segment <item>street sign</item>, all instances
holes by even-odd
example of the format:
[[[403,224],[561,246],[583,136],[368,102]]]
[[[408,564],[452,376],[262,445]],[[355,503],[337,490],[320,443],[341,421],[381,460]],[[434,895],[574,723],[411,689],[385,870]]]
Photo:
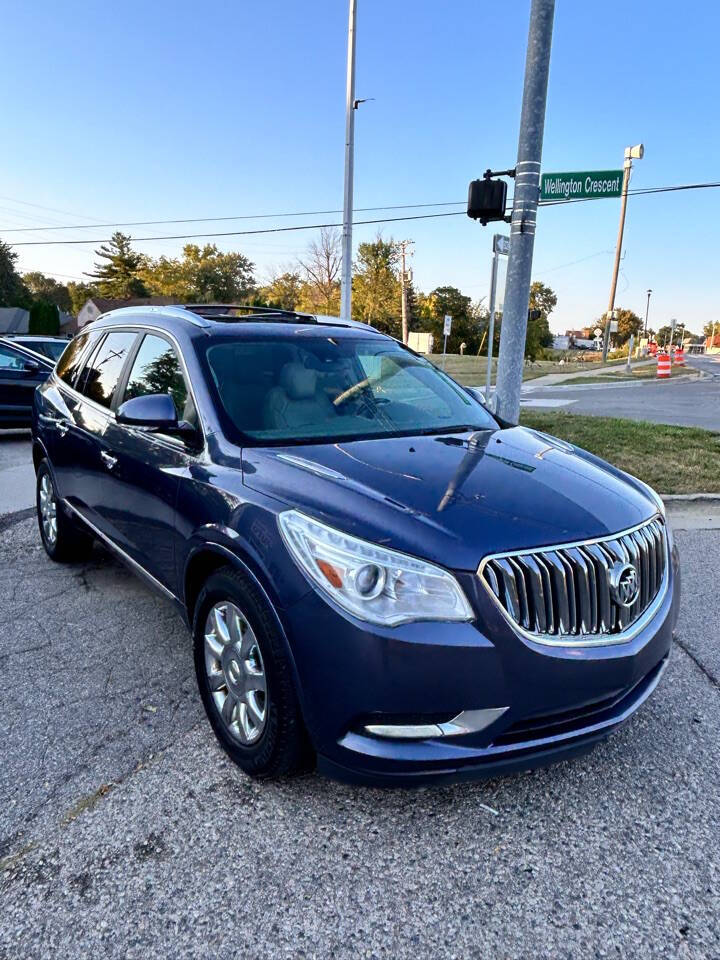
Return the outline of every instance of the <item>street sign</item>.
[[[610,323],[610,328],[609,326],[610,333],[617,333],[618,331],[618,321],[616,320],[612,320],[611,318]]]
[[[509,255],[510,249],[510,238],[504,235],[495,234],[493,238],[493,253],[506,256]]]
[[[443,332],[444,336],[449,336],[451,333],[452,319],[452,315],[445,315],[444,319],[444,323]]]
[[[555,200],[566,200],[586,198],[619,197],[622,191],[623,170],[543,174],[541,178],[540,195],[540,201]]]

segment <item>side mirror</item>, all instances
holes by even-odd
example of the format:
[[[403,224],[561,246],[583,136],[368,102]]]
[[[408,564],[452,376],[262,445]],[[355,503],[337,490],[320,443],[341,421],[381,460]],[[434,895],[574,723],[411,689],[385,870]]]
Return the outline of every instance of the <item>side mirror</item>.
[[[117,422],[129,426],[139,427],[159,431],[172,431],[178,429],[178,420],[174,402],[170,394],[150,394],[129,399],[122,404],[117,411]]]
[[[35,360],[29,359],[24,359],[22,367],[23,372],[32,374],[37,373],[41,370],[41,364]]]
[[[487,401],[484,392],[477,388],[473,387],[469,387],[465,386],[465,391],[476,400],[480,402],[483,406],[487,407]]]

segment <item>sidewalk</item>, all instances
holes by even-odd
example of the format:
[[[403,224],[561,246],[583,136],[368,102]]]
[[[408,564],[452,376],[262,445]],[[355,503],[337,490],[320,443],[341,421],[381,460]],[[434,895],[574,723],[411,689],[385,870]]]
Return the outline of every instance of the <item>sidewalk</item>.
[[[617,363],[588,370],[569,373],[557,373],[549,374],[527,381],[523,382],[523,389],[530,389],[540,386],[552,386],[574,380],[605,375],[625,370],[625,364],[617,361]],[[644,367],[656,363],[654,359],[632,362],[632,368]]]

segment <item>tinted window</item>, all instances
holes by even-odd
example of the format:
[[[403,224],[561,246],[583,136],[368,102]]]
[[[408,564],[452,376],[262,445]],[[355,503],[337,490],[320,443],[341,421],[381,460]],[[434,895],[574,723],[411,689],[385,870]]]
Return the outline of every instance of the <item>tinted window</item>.
[[[63,353],[67,344],[60,340],[45,340],[41,341],[27,341],[25,344],[28,348],[44,355],[54,362],[58,360]]]
[[[90,333],[82,333],[74,338],[66,347],[60,359],[56,368],[56,373],[62,380],[70,385],[74,383],[84,351],[90,337]]]
[[[196,417],[178,356],[170,343],[161,337],[146,335],[133,363],[122,401],[150,394],[169,393],[174,401],[178,418],[195,424]]]
[[[289,443],[310,440],[334,440],[495,428],[496,424],[487,411],[458,384],[421,357],[414,355],[395,342],[381,338],[309,337],[294,342],[239,339],[210,343],[206,355],[212,377],[231,428],[241,434],[262,441]]]
[[[108,334],[84,369],[77,387],[85,396],[99,404],[109,408],[124,364],[136,337],[136,333],[117,331]]]
[[[25,368],[25,361],[30,359],[25,357],[19,352],[2,345],[0,348],[0,369],[8,371],[22,372]]]

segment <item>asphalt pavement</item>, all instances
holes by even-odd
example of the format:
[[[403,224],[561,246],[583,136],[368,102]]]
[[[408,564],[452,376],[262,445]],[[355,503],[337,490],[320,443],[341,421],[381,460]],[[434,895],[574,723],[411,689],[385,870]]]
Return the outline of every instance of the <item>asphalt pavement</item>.
[[[720,355],[714,356],[687,356],[689,373],[700,372],[705,375],[700,379],[672,379],[667,381],[649,380],[634,383],[620,382],[616,384],[605,383],[572,385],[570,381],[565,385],[542,387],[534,386],[532,381],[523,384],[522,407],[559,408],[571,413],[611,416],[676,425],[701,427],[720,431]]]
[[[189,635],[173,610],[99,549],[89,564],[54,566],[41,551],[34,520],[0,519],[0,668],[0,709],[5,733],[0,748],[0,958],[74,957],[321,957],[435,958],[640,957],[707,958],[720,956],[720,850],[717,825],[720,814],[720,655],[718,651],[720,531],[677,532],[683,563],[684,594],[678,637],[668,671],[653,697],[625,727],[587,756],[540,771],[456,787],[385,791],[339,785],[316,776],[257,784],[232,765],[216,745],[195,691]]]

